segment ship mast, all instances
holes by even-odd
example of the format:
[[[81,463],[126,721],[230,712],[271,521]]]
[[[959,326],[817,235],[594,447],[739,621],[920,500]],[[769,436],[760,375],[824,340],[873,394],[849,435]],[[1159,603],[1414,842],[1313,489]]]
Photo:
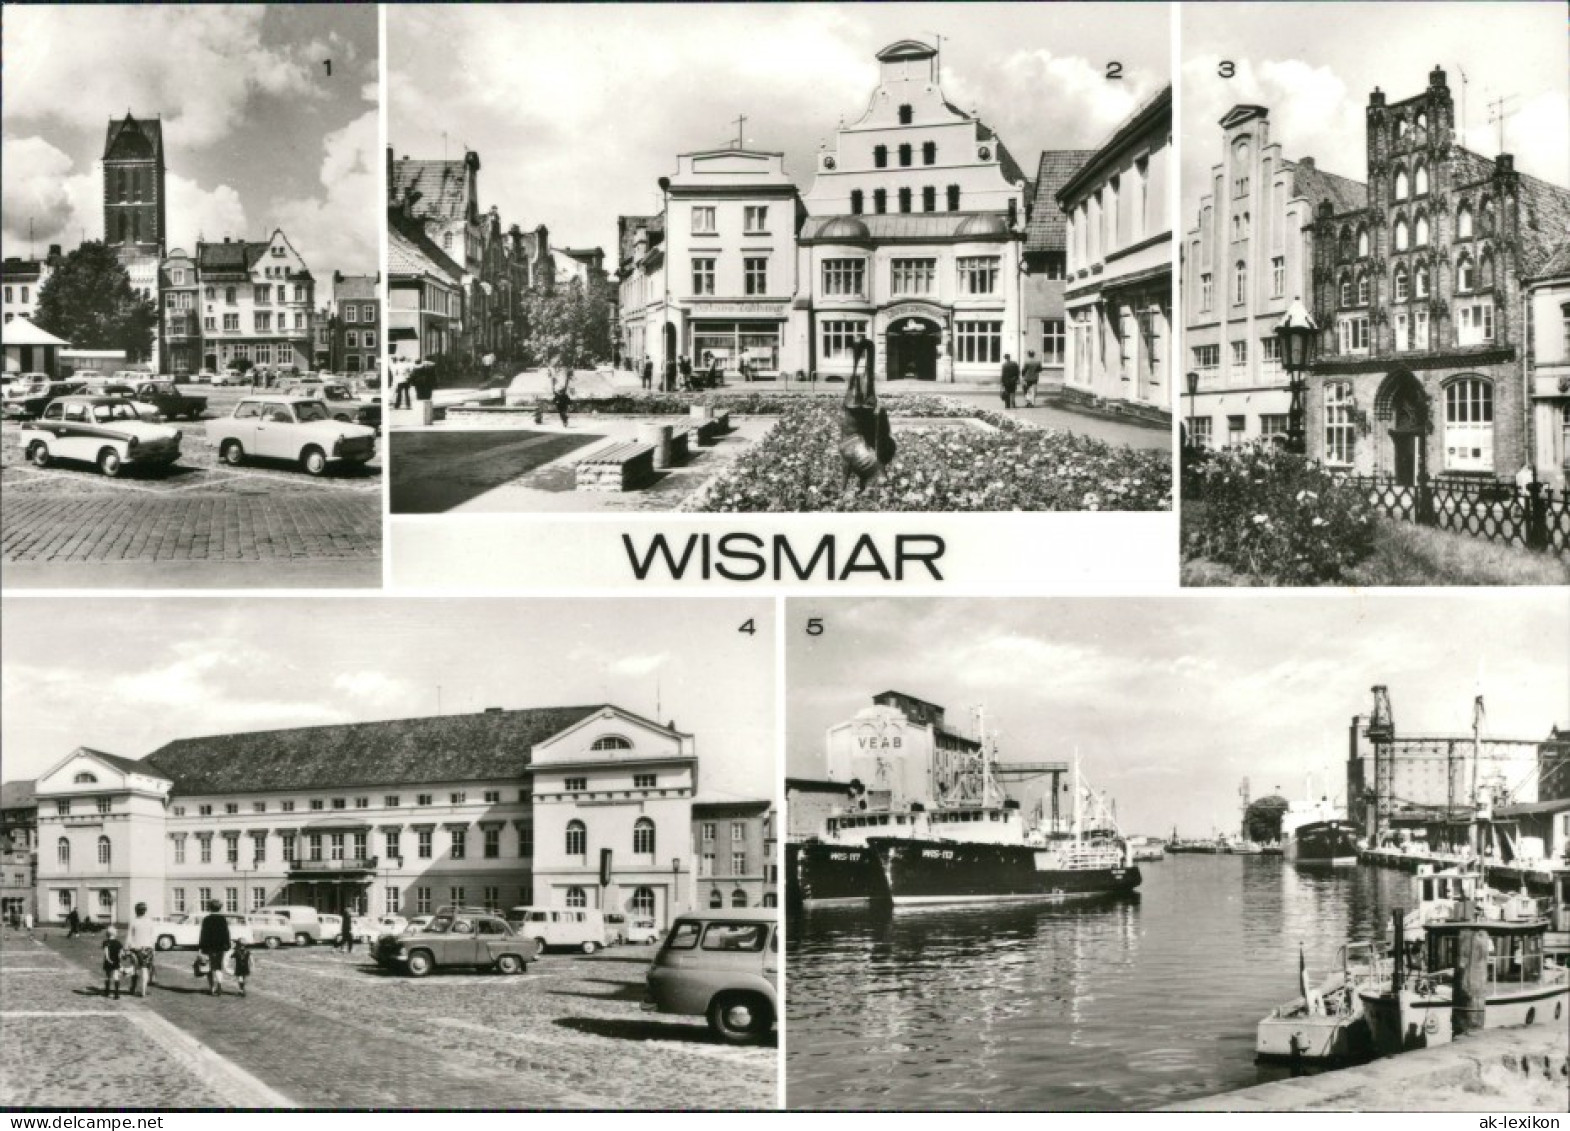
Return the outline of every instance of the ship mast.
[[[1081,795],[1082,785],[1080,775],[1080,754],[1077,744],[1074,751],[1073,777],[1072,836],[1075,842],[1079,842],[1081,838]]]

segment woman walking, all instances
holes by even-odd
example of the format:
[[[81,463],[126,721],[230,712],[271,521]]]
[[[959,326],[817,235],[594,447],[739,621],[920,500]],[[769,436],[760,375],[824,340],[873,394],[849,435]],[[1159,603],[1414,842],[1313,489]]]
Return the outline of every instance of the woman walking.
[[[207,961],[207,973],[210,995],[221,996],[224,961],[231,946],[231,940],[228,922],[222,913],[222,904],[214,899],[208,906],[209,913],[205,916],[201,924],[198,948]]]

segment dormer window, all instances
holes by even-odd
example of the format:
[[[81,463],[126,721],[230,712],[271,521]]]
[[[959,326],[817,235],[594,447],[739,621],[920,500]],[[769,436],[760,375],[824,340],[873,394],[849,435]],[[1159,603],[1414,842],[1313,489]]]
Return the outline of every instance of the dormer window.
[[[601,737],[595,740],[591,746],[591,750],[597,751],[612,750],[632,750],[632,743],[624,737],[613,735]]]
[[[913,118],[913,107],[909,104],[903,104],[898,107],[898,121],[900,125],[908,125],[912,124]]]
[[[73,778],[73,784],[95,784],[99,781],[93,773],[84,771],[76,774]]]

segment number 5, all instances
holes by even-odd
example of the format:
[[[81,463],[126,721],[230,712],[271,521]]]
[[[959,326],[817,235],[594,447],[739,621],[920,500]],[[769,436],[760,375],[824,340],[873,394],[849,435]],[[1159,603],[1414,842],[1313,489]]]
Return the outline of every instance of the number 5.
[[[821,618],[814,617],[809,619],[806,626],[806,634],[814,637],[822,635],[824,631],[823,624]]]

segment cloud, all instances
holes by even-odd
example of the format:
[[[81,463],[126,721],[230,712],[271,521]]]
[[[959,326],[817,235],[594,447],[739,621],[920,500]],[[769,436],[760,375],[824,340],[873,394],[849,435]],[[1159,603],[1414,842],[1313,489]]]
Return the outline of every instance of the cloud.
[[[173,173],[166,173],[166,189],[168,196],[169,248],[181,248],[193,254],[199,238],[209,241],[218,241],[228,234],[235,237],[251,236],[244,205],[237,190],[226,184],[207,190],[188,179]]]
[[[202,146],[221,140],[234,129],[252,99],[261,96],[302,100],[325,98],[325,92],[315,80],[316,58],[296,48],[262,46],[261,30],[266,11],[261,5],[96,7],[22,6],[7,9],[4,120],[8,129],[21,122],[50,122],[85,130],[102,130],[105,107],[123,107],[137,114],[159,114],[183,145]]]
[[[408,702],[410,693],[409,687],[403,681],[390,678],[381,672],[367,670],[356,672],[341,672],[335,676],[332,682],[333,687],[351,698],[367,704],[390,705]]]
[[[5,139],[0,156],[6,173],[0,190],[0,209],[7,235],[19,240],[27,239],[30,223],[35,238],[44,241],[76,227],[79,194],[70,186],[72,162],[69,156],[41,138]]]
[[[379,209],[375,205],[381,194],[377,111],[371,109],[340,130],[328,134],[323,140],[320,173],[321,193],[315,196],[274,202],[266,227],[281,227],[323,286],[335,270],[351,273],[375,273],[378,260]]]

